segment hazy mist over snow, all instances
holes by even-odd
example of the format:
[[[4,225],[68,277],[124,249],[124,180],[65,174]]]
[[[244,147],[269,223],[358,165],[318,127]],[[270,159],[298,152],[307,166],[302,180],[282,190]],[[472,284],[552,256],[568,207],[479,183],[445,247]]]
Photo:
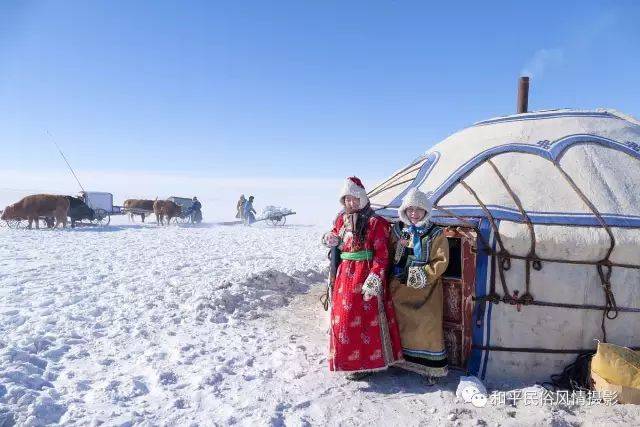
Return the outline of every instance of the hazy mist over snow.
[[[114,205],[122,205],[123,201],[129,198],[163,199],[172,196],[190,197],[197,196],[203,204],[204,221],[228,221],[235,220],[235,206],[240,194],[255,195],[254,207],[259,214],[266,205],[273,205],[293,209],[297,214],[288,218],[288,223],[329,225],[340,208],[337,196],[342,185],[342,178],[330,179],[296,178],[220,178],[182,173],[168,173],[125,171],[90,171],[78,170],[77,173],[85,189],[89,191],[105,191],[114,194]],[[64,170],[31,172],[2,169],[0,173],[0,209],[29,194],[46,193],[75,195],[80,190],[69,171]],[[368,188],[372,188],[379,180],[372,180],[363,179]]]

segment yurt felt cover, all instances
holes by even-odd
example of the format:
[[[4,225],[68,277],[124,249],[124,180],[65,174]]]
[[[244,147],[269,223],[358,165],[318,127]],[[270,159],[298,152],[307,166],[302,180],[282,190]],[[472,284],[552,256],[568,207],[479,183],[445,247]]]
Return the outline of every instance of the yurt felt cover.
[[[611,110],[584,111],[558,110],[515,115],[480,122],[453,135],[433,147],[416,161],[370,191],[371,205],[381,214],[395,219],[403,195],[414,186],[428,192],[436,208],[433,220],[461,225],[479,225],[475,318],[477,325],[473,331],[474,350],[468,364],[469,371],[484,376],[543,379],[563,368],[576,355],[566,351],[595,348],[595,338],[627,346],[640,346],[640,195],[640,121]],[[603,329],[603,312],[614,320],[605,319]]]

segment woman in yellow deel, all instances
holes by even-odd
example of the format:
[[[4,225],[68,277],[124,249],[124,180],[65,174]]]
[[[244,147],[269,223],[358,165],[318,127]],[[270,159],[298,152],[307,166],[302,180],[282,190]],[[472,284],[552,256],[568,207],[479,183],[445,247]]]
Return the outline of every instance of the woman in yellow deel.
[[[447,268],[449,260],[449,245],[442,228],[429,221],[432,207],[426,194],[416,189],[411,189],[406,195],[398,212],[400,220],[392,227],[390,248],[392,261],[390,289],[400,331],[404,361],[395,365],[426,376],[431,383],[434,377],[442,377],[447,375],[447,357],[443,335],[443,287],[441,277]]]

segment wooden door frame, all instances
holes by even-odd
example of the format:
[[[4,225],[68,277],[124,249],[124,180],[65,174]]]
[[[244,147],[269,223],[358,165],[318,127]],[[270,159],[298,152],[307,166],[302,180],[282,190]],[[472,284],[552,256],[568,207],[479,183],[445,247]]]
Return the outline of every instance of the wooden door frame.
[[[443,277],[443,324],[445,344],[449,354],[449,365],[451,369],[466,370],[468,359],[471,352],[472,340],[472,324],[473,298],[475,294],[477,235],[477,229],[469,227],[446,227],[444,233],[447,238],[455,238],[460,239],[460,245],[461,274],[460,278]],[[460,292],[453,292],[456,288],[458,288]]]

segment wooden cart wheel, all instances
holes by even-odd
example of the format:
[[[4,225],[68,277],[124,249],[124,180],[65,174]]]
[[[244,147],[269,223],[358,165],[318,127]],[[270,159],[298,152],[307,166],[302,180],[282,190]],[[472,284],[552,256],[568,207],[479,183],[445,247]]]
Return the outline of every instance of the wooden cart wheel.
[[[188,216],[181,216],[175,217],[175,222],[178,224],[186,224],[190,223],[190,215],[186,215]]]
[[[106,211],[103,209],[99,208],[94,211],[94,219],[92,222],[97,225],[101,226],[105,226],[109,225],[110,221],[110,214]]]
[[[271,217],[267,219],[267,223],[271,226],[283,226],[286,222],[286,216],[280,216],[276,217]]]
[[[21,229],[26,227],[26,221],[23,222],[22,220],[18,219],[13,219],[11,220],[7,220],[5,221],[8,227],[14,229]]]
[[[37,221],[41,221],[44,227],[47,228],[54,228],[56,223],[55,218],[51,217],[42,217],[37,219],[39,220]]]

